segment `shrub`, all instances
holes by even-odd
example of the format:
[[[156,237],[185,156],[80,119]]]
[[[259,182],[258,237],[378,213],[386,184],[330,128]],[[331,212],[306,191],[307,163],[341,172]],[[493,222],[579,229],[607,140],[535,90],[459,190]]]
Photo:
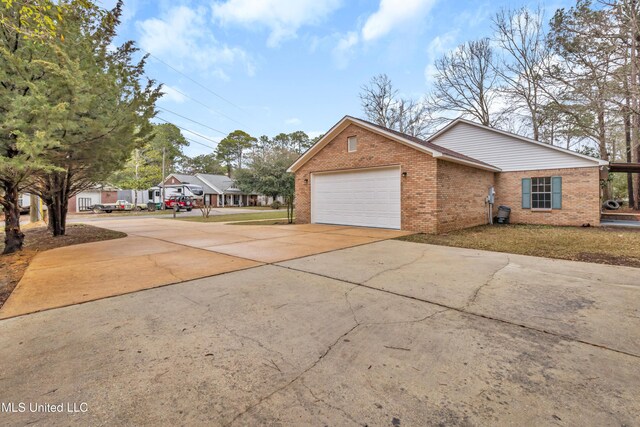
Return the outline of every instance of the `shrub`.
[[[275,200],[276,201],[272,202],[271,207],[273,209],[280,209],[282,205],[279,201]]]

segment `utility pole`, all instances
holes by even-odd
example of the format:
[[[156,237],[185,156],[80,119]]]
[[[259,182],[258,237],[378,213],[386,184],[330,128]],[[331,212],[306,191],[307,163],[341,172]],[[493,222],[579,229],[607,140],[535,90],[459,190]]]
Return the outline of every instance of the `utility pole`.
[[[137,210],[138,206],[138,188],[140,187],[139,182],[139,166],[140,160],[139,149],[135,149],[135,178],[134,199],[134,204],[133,208],[134,212]]]
[[[31,193],[29,195],[30,199],[30,203],[29,207],[30,211],[30,222],[33,223],[38,222],[40,219],[39,204],[39,199],[35,194]]]
[[[162,156],[162,173],[161,194],[161,209],[165,211],[165,188],[164,181],[166,176],[165,169],[165,163],[166,147],[163,147]]]

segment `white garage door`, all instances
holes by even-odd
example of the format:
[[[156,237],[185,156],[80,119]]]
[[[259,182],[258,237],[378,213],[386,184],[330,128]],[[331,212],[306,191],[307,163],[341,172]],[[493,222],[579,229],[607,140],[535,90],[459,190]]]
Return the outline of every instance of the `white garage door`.
[[[360,170],[344,172],[313,174],[312,179],[312,193],[311,206],[313,223],[336,224],[401,229],[400,182],[400,167],[392,168]]]

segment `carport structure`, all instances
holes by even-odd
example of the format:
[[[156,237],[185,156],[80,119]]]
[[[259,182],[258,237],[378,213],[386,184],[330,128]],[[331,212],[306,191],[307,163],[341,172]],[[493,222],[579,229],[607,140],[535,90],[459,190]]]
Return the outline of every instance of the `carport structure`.
[[[622,213],[614,211],[603,211],[601,220],[603,225],[615,225],[631,227],[640,227],[640,212],[624,212]],[[624,173],[628,175],[627,182],[629,186],[633,185],[633,176],[630,174],[640,174],[640,162],[626,162],[624,163],[610,163],[605,171],[609,173]]]

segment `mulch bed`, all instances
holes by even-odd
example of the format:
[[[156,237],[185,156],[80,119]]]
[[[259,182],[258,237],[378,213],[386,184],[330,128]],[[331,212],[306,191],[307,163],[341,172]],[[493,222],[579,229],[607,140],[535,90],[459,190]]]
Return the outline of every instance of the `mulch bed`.
[[[22,251],[7,255],[0,255],[0,270],[2,274],[0,278],[0,308],[3,305],[19,282],[31,261],[39,252],[55,248],[85,243],[108,240],[123,237],[127,234],[92,226],[79,224],[67,226],[66,236],[53,237],[45,226],[30,228],[23,230],[25,234],[25,245]],[[4,246],[4,234],[3,231],[0,235],[0,253]]]

